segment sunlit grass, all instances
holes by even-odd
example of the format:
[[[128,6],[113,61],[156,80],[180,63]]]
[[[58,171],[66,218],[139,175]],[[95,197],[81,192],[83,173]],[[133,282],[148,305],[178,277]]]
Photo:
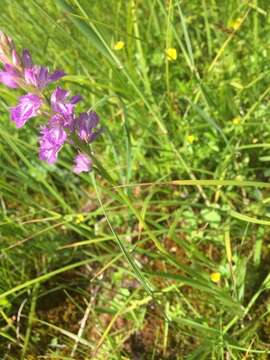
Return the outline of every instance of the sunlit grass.
[[[269,128],[269,5],[266,0],[247,2],[230,0],[223,3],[216,1],[111,1],[61,0],[53,1],[29,0],[15,1],[3,0],[0,4],[2,29],[12,36],[20,48],[28,47],[38,63],[65,70],[64,87],[84,95],[84,106],[93,107],[100,115],[104,132],[93,148],[99,171],[76,177],[70,170],[72,152],[68,147],[63,151],[57,164],[51,167],[39,161],[37,154],[38,119],[19,131],[8,120],[8,107],[16,103],[16,94],[0,86],[0,171],[0,242],[0,353],[3,359],[30,359],[38,356],[50,359],[268,359],[270,346],[268,292],[270,284],[269,269]]]

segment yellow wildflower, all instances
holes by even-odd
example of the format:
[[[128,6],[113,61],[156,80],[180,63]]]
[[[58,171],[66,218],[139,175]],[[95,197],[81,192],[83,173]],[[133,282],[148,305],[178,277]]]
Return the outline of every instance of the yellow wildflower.
[[[198,138],[194,135],[191,134],[187,136],[186,139],[189,144],[193,144],[197,139]]]
[[[116,42],[114,46],[114,50],[119,51],[117,50],[121,50],[125,47],[125,43],[123,41],[120,41]]]
[[[166,53],[168,61],[175,61],[177,58],[177,50],[174,48],[168,48],[166,51]]]
[[[241,122],[241,117],[240,116],[236,116],[232,121],[234,125],[239,125]]]
[[[78,224],[82,223],[85,219],[84,215],[82,214],[78,214],[76,217],[75,223]]]
[[[230,24],[232,29],[236,31],[240,28],[242,20],[241,18],[237,18],[237,19],[231,22],[231,24]]]
[[[221,278],[221,274],[218,272],[213,272],[210,276],[212,282],[217,283],[219,282]]]

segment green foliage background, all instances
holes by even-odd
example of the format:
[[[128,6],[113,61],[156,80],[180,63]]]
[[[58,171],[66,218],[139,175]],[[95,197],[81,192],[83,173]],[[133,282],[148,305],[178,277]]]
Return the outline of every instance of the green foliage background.
[[[0,28],[14,39],[19,49],[28,48],[37,63],[65,70],[67,74],[61,84],[75,93],[83,93],[84,101],[79,107],[81,111],[93,107],[100,116],[105,132],[93,146],[96,159],[103,166],[89,174],[75,176],[70,169],[74,154],[68,145],[63,149],[57,166],[49,166],[38,160],[38,126],[44,119],[32,120],[19,132],[9,120],[8,108],[15,103],[19,93],[0,87],[0,245],[0,359],[268,359],[270,350],[269,264],[269,161],[270,23],[269,19],[270,5],[268,0],[182,0],[55,0],[1,0]],[[169,61],[166,55],[167,48],[176,48],[178,57],[175,61]],[[219,272],[222,279],[217,283],[211,282],[211,273]],[[125,43],[123,50],[113,50],[117,40]]]

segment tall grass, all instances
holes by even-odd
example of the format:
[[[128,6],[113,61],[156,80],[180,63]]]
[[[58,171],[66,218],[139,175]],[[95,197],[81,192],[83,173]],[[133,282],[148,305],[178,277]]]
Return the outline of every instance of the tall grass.
[[[0,87],[0,165],[1,243],[0,266],[0,359],[268,359],[270,350],[269,315],[269,182],[269,58],[270,8],[267,0],[246,1],[234,0],[221,1],[135,0],[96,1],[78,0],[25,0],[17,1],[1,0],[0,25],[16,42],[20,48],[28,47],[38,63],[65,70],[64,86],[74,92],[81,92],[87,105],[99,113],[105,131],[93,147],[97,167],[93,173],[76,176],[69,170],[73,152],[67,147],[62,153],[56,166],[49,166],[39,161],[37,155],[38,120],[17,131],[8,119],[8,107],[16,102],[16,93]],[[165,55],[168,48],[176,48],[177,58],[174,62]],[[115,50],[114,45],[121,40],[125,45],[122,50]],[[214,281],[213,273],[220,273],[220,281]]]

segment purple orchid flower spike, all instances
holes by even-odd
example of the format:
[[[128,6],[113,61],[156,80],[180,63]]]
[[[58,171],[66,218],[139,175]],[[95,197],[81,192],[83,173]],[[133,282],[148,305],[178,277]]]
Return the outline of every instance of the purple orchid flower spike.
[[[92,166],[92,161],[89,157],[89,156],[84,153],[80,153],[75,157],[74,161],[75,165],[74,163],[73,171],[74,173],[79,174],[82,172],[88,172],[91,170]]]
[[[59,126],[54,126],[52,127],[42,127],[41,132],[40,143],[40,147],[39,158],[44,161],[47,161],[48,164],[52,164],[56,162],[58,154],[65,142],[67,138],[67,135],[63,128]]]
[[[47,120],[47,125],[42,127],[39,139],[40,146],[39,153],[39,158],[47,163],[52,164],[57,161],[58,154],[66,141],[77,149],[78,153],[74,160],[74,164],[73,171],[78,174],[82,172],[89,172],[92,168],[92,162],[91,155],[80,151],[85,151],[86,145],[94,141],[101,131],[98,127],[99,121],[98,115],[94,111],[82,112],[78,118],[74,112],[76,104],[83,98],[79,95],[71,96],[70,92],[58,87],[53,91],[49,102],[43,91],[47,85],[60,79],[65,75],[64,71],[58,70],[50,73],[47,67],[34,65],[30,52],[25,48],[21,56],[16,51],[15,45],[11,39],[0,30],[0,62],[4,66],[0,71],[0,82],[11,88],[20,88],[29,92],[19,98],[18,104],[10,109],[11,120],[14,122],[17,128],[23,127],[28,120],[38,115],[43,115]]]
[[[89,143],[95,140],[99,134],[100,134],[101,130],[94,131],[96,128],[99,122],[99,118],[97,114],[93,111],[89,111],[87,112],[81,113],[78,119],[76,119],[76,128],[79,138],[84,141]]]
[[[19,98],[19,104],[16,106],[10,109],[11,113],[11,118],[15,123],[17,128],[24,126],[24,125],[29,119],[38,115],[39,113],[40,108],[42,104],[42,99],[37,95],[29,93]]]
[[[25,82],[30,85],[32,85],[40,90],[43,90],[46,86],[52,82],[56,81],[65,75],[65,73],[64,72],[59,70],[54,72],[53,74],[49,74],[49,72],[47,68],[41,66],[35,65],[31,67],[26,67],[25,71],[24,72]],[[26,61],[26,65],[30,64],[30,63]]]

